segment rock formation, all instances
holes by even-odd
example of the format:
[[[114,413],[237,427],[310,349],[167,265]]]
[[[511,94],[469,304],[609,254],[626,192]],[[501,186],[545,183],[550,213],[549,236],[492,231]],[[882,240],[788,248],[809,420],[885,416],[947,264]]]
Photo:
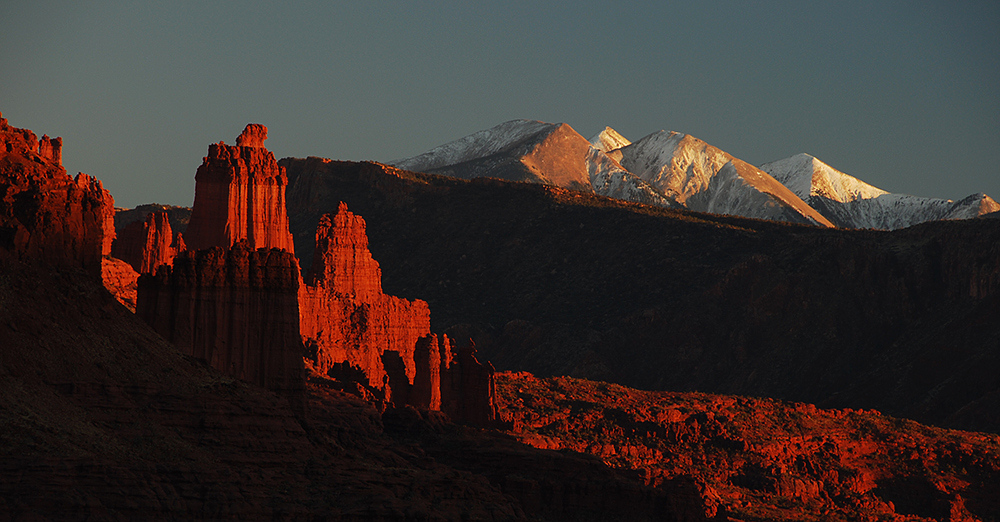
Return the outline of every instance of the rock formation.
[[[285,208],[285,190],[287,179],[284,168],[278,166],[272,153],[262,146],[267,134],[267,128],[259,124],[248,124],[237,140],[237,146],[229,146],[224,143],[212,144],[196,174],[196,194],[190,222],[185,237],[188,247],[197,250],[218,246],[226,248],[239,241],[246,241],[251,249],[272,248],[294,251]]]
[[[112,256],[127,262],[133,267],[136,272],[143,274],[155,273],[157,267],[164,264],[170,264],[178,251],[184,251],[183,239],[179,236],[175,245],[172,229],[166,212],[152,212],[147,215],[145,220],[132,222],[125,226],[114,242],[112,248]]]
[[[413,355],[417,340],[430,333],[430,312],[427,303],[419,300],[412,301],[381,293],[381,269],[369,252],[364,220],[341,205],[335,216],[324,215],[318,225],[312,267],[300,291],[300,332],[306,344],[316,344],[317,350],[313,363],[319,373],[326,373],[334,363],[346,362],[364,371],[373,387],[382,388],[387,377],[383,362],[383,352],[395,351],[402,360],[408,384],[416,376]]]
[[[302,350],[298,327],[298,298],[299,274],[297,261],[290,252],[273,249],[252,249],[243,241],[227,249],[216,247],[195,252],[187,251],[175,258],[172,266],[161,267],[155,274],[140,277],[136,313],[182,352],[201,359],[232,376],[286,394],[293,402],[301,400],[303,377]]]
[[[115,257],[105,257],[102,261],[102,279],[104,287],[122,304],[127,307],[130,311],[135,312],[136,308],[138,279],[140,274],[128,263]]]
[[[140,279],[135,309],[139,315],[183,352],[203,360],[230,375],[298,397],[305,363],[318,375],[349,374],[361,395],[424,409],[447,411],[455,420],[484,426],[495,422],[493,366],[479,364],[472,352],[453,353],[447,338],[430,337],[430,312],[427,303],[383,294],[380,267],[370,254],[364,220],[341,204],[335,214],[322,216],[316,229],[311,271],[302,279],[292,249],[284,198],[285,172],[263,146],[267,128],[250,123],[238,138],[236,147],[214,144],[196,176],[196,199],[185,239],[191,249],[175,256],[167,213],[155,212],[125,226],[116,253],[142,273],[153,274]],[[420,357],[415,361],[414,354],[422,337]]]
[[[1000,441],[996,435],[943,430],[865,410],[825,410],[814,405],[766,399],[690,393],[640,391],[613,384],[560,377],[541,380],[526,372],[498,374],[500,410],[517,420],[510,434],[533,446],[553,450],[566,449],[597,456],[610,466],[635,472],[651,486],[680,478],[692,478],[716,513],[729,513],[729,520],[915,520],[995,520],[1000,514]]]
[[[471,340],[460,349],[451,361],[441,360],[441,380],[442,410],[461,422],[481,426],[492,426],[498,419],[496,396],[495,370],[488,361],[484,364],[478,361],[474,344]]]
[[[99,180],[83,174],[71,178],[61,164],[61,138],[52,139],[45,135],[40,140],[29,130],[9,126],[6,119],[0,117],[0,222],[0,250],[5,250],[18,259],[44,262],[56,266],[80,267],[95,275],[101,274],[101,257],[109,253],[114,234],[114,201]]]

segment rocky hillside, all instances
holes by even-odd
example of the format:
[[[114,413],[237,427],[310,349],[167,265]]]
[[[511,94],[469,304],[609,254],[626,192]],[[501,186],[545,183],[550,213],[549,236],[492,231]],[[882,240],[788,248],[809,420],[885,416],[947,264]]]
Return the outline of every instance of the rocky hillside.
[[[691,476],[711,506],[735,520],[996,520],[1000,515],[1000,440],[998,436],[929,428],[913,422],[881,415],[876,411],[817,409],[814,405],[744,397],[640,391],[612,384],[565,378],[538,379],[526,373],[500,374],[498,381],[501,410],[519,420],[511,434],[527,444],[546,449],[567,449],[595,455],[613,467],[635,473],[652,485]]]

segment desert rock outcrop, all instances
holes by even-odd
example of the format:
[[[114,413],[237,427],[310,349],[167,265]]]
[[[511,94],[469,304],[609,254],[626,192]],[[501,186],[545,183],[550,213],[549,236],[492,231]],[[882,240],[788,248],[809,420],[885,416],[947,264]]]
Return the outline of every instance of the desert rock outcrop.
[[[114,234],[114,201],[99,180],[81,173],[74,178],[69,176],[61,163],[61,139],[44,136],[39,140],[30,130],[11,127],[4,118],[0,118],[0,249],[8,251],[17,259],[44,262],[55,266],[80,267],[95,275],[100,274],[102,256],[109,254]]]
[[[413,301],[381,293],[381,270],[369,251],[364,219],[350,212],[343,203],[335,215],[322,217],[316,230],[316,247],[311,268],[300,291],[300,332],[306,344],[317,346],[313,364],[319,373],[326,373],[334,363],[346,362],[364,371],[373,387],[382,388],[387,377],[383,362],[383,352],[390,351],[398,353],[404,364],[407,382],[411,384],[416,373],[413,356],[417,340],[430,333],[430,310],[425,302],[418,300]]]
[[[249,123],[237,140],[237,146],[229,146],[222,142],[210,145],[208,153],[196,174],[196,194],[190,222],[185,237],[188,247],[197,250],[218,246],[226,248],[239,241],[247,241],[250,248],[276,248],[294,252],[285,207],[285,190],[287,179],[284,168],[278,166],[272,153],[262,146],[267,134],[266,126]]]

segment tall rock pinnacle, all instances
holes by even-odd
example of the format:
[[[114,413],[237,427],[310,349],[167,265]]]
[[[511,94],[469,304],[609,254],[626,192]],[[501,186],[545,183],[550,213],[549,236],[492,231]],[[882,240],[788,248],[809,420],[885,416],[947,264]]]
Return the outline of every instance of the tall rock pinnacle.
[[[283,168],[278,166],[272,153],[265,148],[263,143],[267,136],[266,126],[259,124],[248,124],[236,141],[237,146],[229,146],[222,142],[210,145],[208,152],[196,174],[196,195],[189,226],[185,235],[187,246],[194,251],[215,246],[228,248],[237,242],[245,240],[250,248],[276,248],[293,252],[292,237],[289,230],[285,200],[287,177]]]

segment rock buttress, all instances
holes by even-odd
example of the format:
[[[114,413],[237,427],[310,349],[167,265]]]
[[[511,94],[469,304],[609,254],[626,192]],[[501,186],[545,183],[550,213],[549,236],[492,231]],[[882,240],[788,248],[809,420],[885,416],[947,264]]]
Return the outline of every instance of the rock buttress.
[[[337,214],[323,216],[317,229],[313,265],[300,290],[300,330],[304,341],[317,347],[314,364],[318,371],[325,373],[336,363],[346,362],[364,371],[373,387],[384,388],[386,376],[382,353],[389,351],[397,352],[405,367],[408,384],[412,383],[416,373],[413,356],[417,340],[430,333],[430,311],[426,302],[418,300],[413,301],[381,293],[381,270],[369,252],[364,220],[347,209],[342,203]]]
[[[441,410],[449,415],[454,421],[469,424],[486,427],[494,425],[499,419],[497,412],[495,370],[490,362],[480,363],[477,358],[475,345],[471,340],[448,359],[442,358],[440,370],[441,394]]]
[[[267,128],[259,124],[248,124],[237,140],[237,146],[229,146],[222,142],[210,145],[208,152],[196,174],[196,196],[189,225],[184,239],[191,250],[199,250],[216,246],[227,248],[238,241],[246,241],[251,248],[275,248],[294,252],[285,205],[285,189],[288,181],[284,168],[278,166],[272,153],[262,146],[267,134]]]
[[[45,135],[40,140],[29,130],[9,126],[6,119],[0,117],[0,251],[5,250],[18,259],[44,262],[55,266],[79,267],[95,275],[100,275],[102,257],[110,253],[111,242],[114,238],[114,200],[98,180],[83,174],[71,178],[61,164],[61,138],[52,139]]]
[[[304,382],[298,299],[299,276],[297,259],[290,253],[276,249],[250,249],[244,241],[227,250],[217,247],[195,252],[187,251],[177,256],[172,266],[163,266],[154,274],[140,277],[136,313],[184,353],[204,360],[212,366],[230,375],[286,395],[294,404],[301,403]]]
[[[112,256],[127,262],[131,265],[136,272],[143,274],[155,273],[157,267],[164,264],[170,264],[177,253],[177,248],[174,244],[174,237],[166,212],[152,212],[147,215],[145,220],[132,222],[125,226],[114,242],[112,249]]]

